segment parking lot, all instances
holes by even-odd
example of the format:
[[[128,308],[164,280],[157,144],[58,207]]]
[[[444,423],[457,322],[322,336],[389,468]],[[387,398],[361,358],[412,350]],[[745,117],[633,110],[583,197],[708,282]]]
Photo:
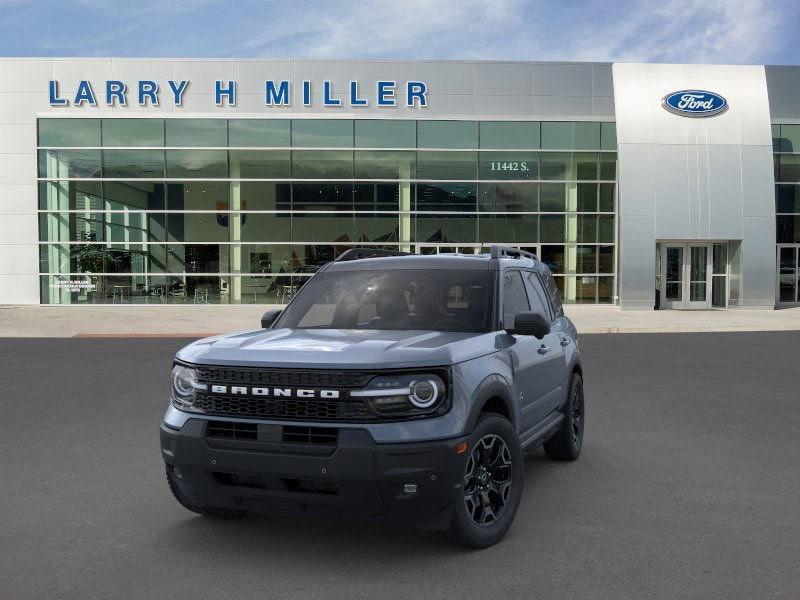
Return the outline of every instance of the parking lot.
[[[538,450],[527,459],[524,498],[515,522],[504,541],[485,551],[467,551],[444,543],[434,534],[351,522],[257,517],[225,522],[206,520],[184,510],[172,499],[164,480],[156,428],[165,408],[171,356],[187,339],[0,339],[0,448],[0,598],[478,598],[796,598],[800,571],[800,388],[797,373],[800,332],[593,335],[583,337],[588,417],[583,456],[574,464],[553,464]]]

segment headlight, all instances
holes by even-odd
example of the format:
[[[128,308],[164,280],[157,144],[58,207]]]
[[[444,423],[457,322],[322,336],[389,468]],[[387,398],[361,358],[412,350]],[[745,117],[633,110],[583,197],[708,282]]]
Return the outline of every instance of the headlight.
[[[172,370],[171,379],[172,383],[171,388],[171,399],[175,407],[181,410],[199,412],[201,412],[193,407],[197,390],[207,390],[207,385],[199,383],[196,370],[182,365],[175,365]]]
[[[445,410],[447,397],[445,383],[440,375],[432,374],[408,374],[406,375],[397,375],[379,376],[371,380],[364,389],[350,392],[350,397],[361,397],[365,399],[376,413],[383,415],[411,416],[428,414]]]

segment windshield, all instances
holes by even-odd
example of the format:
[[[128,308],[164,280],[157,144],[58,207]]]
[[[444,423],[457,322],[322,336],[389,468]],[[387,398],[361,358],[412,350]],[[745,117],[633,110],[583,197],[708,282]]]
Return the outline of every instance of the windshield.
[[[394,270],[379,271],[348,271],[317,274],[303,287],[275,324],[275,328],[323,328],[381,330],[417,330],[479,332],[491,331],[493,323],[493,272],[472,270]]]

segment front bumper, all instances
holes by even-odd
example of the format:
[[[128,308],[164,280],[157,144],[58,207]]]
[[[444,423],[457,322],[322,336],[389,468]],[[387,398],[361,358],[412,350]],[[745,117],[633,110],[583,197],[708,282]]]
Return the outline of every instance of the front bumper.
[[[467,453],[458,454],[455,447],[467,437],[413,443],[377,443],[366,429],[340,428],[337,443],[329,446],[254,440],[232,440],[207,437],[207,420],[191,418],[179,431],[162,424],[160,430],[162,456],[166,464],[174,469],[175,479],[182,492],[193,504],[273,514],[304,515],[327,515],[411,524],[427,529],[445,529],[449,524],[455,502],[459,499]]]

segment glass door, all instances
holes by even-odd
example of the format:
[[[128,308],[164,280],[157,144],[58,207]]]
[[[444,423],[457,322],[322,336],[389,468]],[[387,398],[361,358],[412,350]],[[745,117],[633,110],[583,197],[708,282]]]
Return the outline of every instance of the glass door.
[[[711,309],[712,273],[711,244],[703,243],[663,243],[661,250],[661,276],[663,295],[661,307],[665,309]]]
[[[662,308],[667,309],[684,308],[684,245],[664,245],[662,252],[662,264],[663,272],[662,276],[663,288],[664,293],[661,304]]]

